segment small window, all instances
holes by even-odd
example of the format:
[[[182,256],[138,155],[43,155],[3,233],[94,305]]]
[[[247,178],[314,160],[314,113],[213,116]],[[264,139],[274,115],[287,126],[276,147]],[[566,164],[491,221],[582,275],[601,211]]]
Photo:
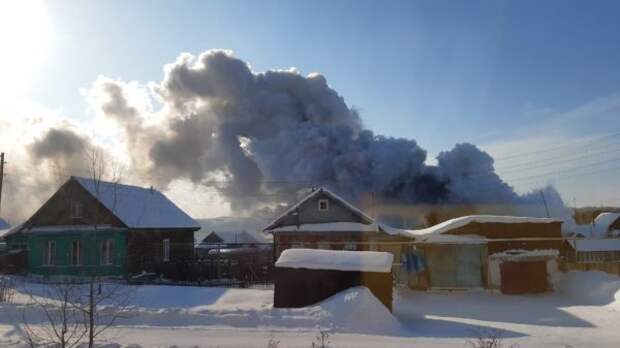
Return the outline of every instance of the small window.
[[[170,260],[170,240],[168,239],[164,239],[163,242],[163,261],[165,262],[169,262]]]
[[[101,264],[104,265],[112,265],[113,263],[113,241],[109,239],[107,240],[103,240],[101,243]]]
[[[304,244],[302,243],[294,243],[290,245],[290,248],[293,249],[299,249],[304,248]]]
[[[82,202],[78,201],[72,201],[71,204],[71,217],[74,218],[82,218],[83,214],[83,207]]]
[[[55,241],[51,241],[47,240],[44,247],[43,264],[45,266],[53,266],[55,263]]]
[[[320,199],[318,202],[318,210],[321,211],[328,211],[329,207],[329,201],[326,199]]]
[[[74,267],[75,266],[81,265],[82,253],[82,245],[81,241],[77,240],[72,241],[71,258],[71,263]]]

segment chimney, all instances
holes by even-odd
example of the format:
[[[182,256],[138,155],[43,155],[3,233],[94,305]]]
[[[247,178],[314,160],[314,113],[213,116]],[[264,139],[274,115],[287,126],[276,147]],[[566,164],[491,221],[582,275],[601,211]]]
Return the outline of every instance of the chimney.
[[[150,187],[150,193],[153,194],[154,193],[154,189],[152,185]]]

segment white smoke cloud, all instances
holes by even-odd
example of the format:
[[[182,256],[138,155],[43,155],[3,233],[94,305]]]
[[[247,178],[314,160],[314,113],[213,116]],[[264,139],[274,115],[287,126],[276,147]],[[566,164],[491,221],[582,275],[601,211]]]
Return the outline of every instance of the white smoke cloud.
[[[99,77],[85,95],[97,118],[95,125],[114,125],[113,132],[126,153],[127,175],[134,182],[153,183],[162,189],[183,180],[219,192],[235,213],[258,212],[295,199],[298,190],[311,185],[327,186],[355,202],[371,192],[378,201],[406,203],[492,203],[512,204],[527,203],[527,197],[520,197],[495,174],[492,157],[470,144],[458,144],[451,150],[438,154],[436,166],[425,165],[426,153],[414,140],[380,136],[365,128],[357,111],[347,105],[343,97],[329,86],[325,77],[317,73],[304,76],[294,70],[252,71],[248,64],[226,51],[212,50],[197,56],[183,54],[173,63],[165,66],[163,81],[146,85]],[[48,159],[72,170],[80,170],[78,144],[101,147],[97,134],[85,135],[77,129],[64,125],[43,127],[25,148],[25,163],[45,164]]]

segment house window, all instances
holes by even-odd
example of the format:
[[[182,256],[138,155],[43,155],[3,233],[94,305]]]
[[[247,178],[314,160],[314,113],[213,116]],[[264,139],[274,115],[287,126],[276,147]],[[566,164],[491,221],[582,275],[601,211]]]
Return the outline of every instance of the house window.
[[[43,260],[43,265],[46,266],[53,266],[55,263],[55,242],[53,241],[47,240],[44,247]]]
[[[321,211],[328,211],[329,207],[329,201],[326,199],[319,199],[318,204],[318,210]]]
[[[83,214],[83,207],[82,202],[78,201],[72,201],[71,204],[71,217],[75,219],[76,218],[82,218]]]
[[[113,263],[113,241],[109,239],[101,241],[101,264],[104,265],[112,265]]]
[[[304,248],[304,244],[302,243],[294,243],[290,245],[290,248],[293,249],[299,249]]]
[[[73,240],[75,241],[72,241],[71,256],[71,263],[74,267],[75,266],[81,265],[82,253],[82,245],[81,241],[77,240]]]
[[[163,261],[165,262],[169,262],[170,260],[170,240],[168,239],[164,239],[163,242]]]

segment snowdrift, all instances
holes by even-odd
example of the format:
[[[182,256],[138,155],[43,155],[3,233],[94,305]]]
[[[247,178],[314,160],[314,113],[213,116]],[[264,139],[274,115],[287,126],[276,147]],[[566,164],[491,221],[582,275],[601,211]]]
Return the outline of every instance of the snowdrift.
[[[365,287],[356,287],[345,290],[315,305],[302,308],[273,308],[273,290],[209,288],[161,286],[138,287],[127,321],[124,320],[118,324],[162,327],[207,325],[224,327],[255,328],[266,330],[309,330],[326,329],[330,331],[384,335],[399,335],[404,333],[402,325],[382,303]]]
[[[324,323],[337,331],[368,333],[387,335],[392,335],[401,333],[403,329],[400,323],[392,314],[372,293],[367,287],[355,287],[343,291],[323,301],[319,305],[323,311],[329,315],[329,320]]]
[[[573,301],[575,305],[610,305],[620,307],[620,277],[607,273],[596,271],[580,272],[572,271],[565,274],[563,278],[559,281],[558,288],[558,292],[568,297]]]

